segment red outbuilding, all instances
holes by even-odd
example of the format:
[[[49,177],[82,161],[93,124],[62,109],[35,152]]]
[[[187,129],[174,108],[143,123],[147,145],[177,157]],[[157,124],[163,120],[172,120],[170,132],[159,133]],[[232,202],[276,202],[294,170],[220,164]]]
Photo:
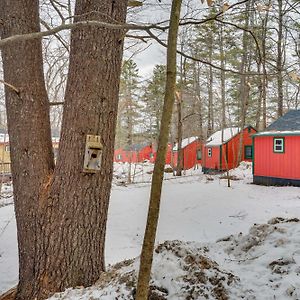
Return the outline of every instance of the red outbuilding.
[[[253,181],[255,184],[272,185],[289,185],[300,186],[300,110],[290,110],[290,111],[270,125],[265,131],[254,135],[253,138],[254,157],[253,164]]]
[[[201,164],[202,158],[202,144],[200,141],[197,137],[190,137],[182,140],[183,158],[183,169],[185,170],[190,169],[194,167],[198,164]],[[173,168],[177,168],[178,150],[178,144],[176,144],[173,148],[172,162],[171,163]]]
[[[238,166],[238,154],[240,142],[241,134],[242,136],[243,145],[242,154],[242,160],[248,161],[252,161],[252,141],[251,136],[257,132],[253,127],[249,126],[240,131],[238,127],[225,128],[216,132],[208,138],[207,142],[203,148],[203,152],[202,169],[205,174],[215,172],[220,172],[232,169]]]
[[[167,148],[165,164],[171,164],[172,154],[172,148],[171,144],[168,144]],[[150,155],[150,161],[151,163],[155,163],[156,158],[157,154],[157,149],[153,147],[153,151]]]
[[[124,162],[133,163],[138,163],[142,162],[146,160],[150,160],[150,159],[153,155],[153,153],[152,144],[148,143],[143,143],[139,144],[136,144],[122,148],[116,149],[114,153],[114,161],[117,162],[121,162],[126,163]]]

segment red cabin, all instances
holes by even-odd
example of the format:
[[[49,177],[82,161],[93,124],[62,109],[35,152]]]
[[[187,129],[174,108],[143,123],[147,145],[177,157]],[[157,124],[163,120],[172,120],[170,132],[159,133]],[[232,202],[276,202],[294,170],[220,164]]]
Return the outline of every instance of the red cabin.
[[[242,160],[248,161],[252,161],[252,141],[251,136],[257,132],[253,127],[249,126],[240,131],[238,127],[227,128],[220,130],[216,132],[208,138],[207,142],[203,148],[203,154],[202,169],[205,174],[210,173],[217,172],[221,172],[235,168],[238,166],[238,153],[241,135],[242,133],[243,143]]]
[[[171,164],[172,154],[172,148],[171,144],[168,144],[166,155],[166,159],[165,164]],[[157,152],[153,147],[153,151],[150,155],[150,162],[153,163],[154,163],[156,159]]]
[[[201,164],[202,158],[202,145],[198,138],[196,137],[190,137],[182,140],[183,158],[183,169],[185,170],[190,169],[194,167],[198,164]],[[178,151],[178,144],[176,144],[173,148],[172,163],[172,167],[175,168],[177,167]]]
[[[142,143],[144,144],[135,144],[131,146],[128,146],[124,148],[116,149],[114,153],[114,161],[116,162],[120,162],[137,163],[142,162],[146,160],[151,160],[149,159],[153,156],[153,152],[152,145],[147,143]]]
[[[289,185],[300,186],[300,110],[291,110],[268,127],[267,127],[265,131],[254,135],[253,138],[254,157],[253,164],[253,181],[255,184],[272,185]]]
[[[123,148],[119,148],[114,151],[114,162],[128,162],[127,153]]]

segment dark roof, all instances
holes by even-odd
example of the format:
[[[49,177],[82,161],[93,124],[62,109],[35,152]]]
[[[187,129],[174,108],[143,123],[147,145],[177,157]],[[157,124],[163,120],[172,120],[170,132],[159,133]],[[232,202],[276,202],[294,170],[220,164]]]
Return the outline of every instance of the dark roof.
[[[143,149],[145,147],[151,145],[151,144],[147,142],[143,142],[145,143],[142,143],[130,145],[125,146],[124,149],[126,151],[139,151]]]
[[[296,131],[300,130],[300,110],[291,110],[277,120],[275,121],[269,126],[264,130],[266,131]]]

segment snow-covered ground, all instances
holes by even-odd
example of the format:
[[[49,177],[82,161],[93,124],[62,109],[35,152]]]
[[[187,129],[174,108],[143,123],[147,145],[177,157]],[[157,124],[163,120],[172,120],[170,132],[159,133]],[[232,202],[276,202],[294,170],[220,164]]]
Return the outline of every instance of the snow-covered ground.
[[[240,167],[230,173],[240,179],[232,181],[232,186],[228,189],[226,180],[217,175],[211,176],[201,174],[200,170],[190,170],[183,178],[174,178],[172,174],[166,174],[163,190],[163,194],[157,239],[157,244],[172,240],[177,240],[175,247],[164,246],[167,250],[158,251],[156,262],[157,270],[154,285],[169,299],[181,299],[177,291],[183,283],[168,277],[173,274],[178,277],[187,276],[187,268],[194,270],[191,274],[190,285],[195,275],[195,267],[186,262],[186,254],[178,256],[171,250],[179,247],[196,258],[202,253],[207,264],[212,266],[205,271],[206,284],[194,287],[204,293],[201,297],[185,298],[187,293],[182,299],[199,299],[206,293],[212,299],[217,299],[212,282],[223,283],[224,291],[228,290],[228,281],[232,282],[228,299],[241,299],[241,294],[247,299],[300,299],[299,272],[300,256],[300,223],[294,222],[264,225],[264,227],[254,226],[248,236],[249,229],[255,224],[265,224],[274,217],[293,218],[300,216],[300,189],[295,187],[267,187],[253,185],[250,165],[243,163]],[[151,170],[151,165],[136,166],[135,184],[126,185],[126,166],[119,164],[115,166],[115,177],[109,210],[106,249],[106,264],[113,264],[120,261],[133,258],[139,255],[142,242],[150,190],[149,182]],[[13,204],[0,208],[0,293],[15,284],[17,280],[17,249]],[[64,299],[93,299],[91,293],[100,293],[99,289],[95,288],[83,291],[70,291],[73,297]],[[105,291],[108,295],[101,294],[101,299],[116,299],[113,295],[116,291],[110,283]],[[138,267],[138,260],[123,265],[121,273]],[[256,238],[258,243],[249,248],[243,246]],[[235,235],[227,240],[216,243],[217,240],[230,235]],[[129,294],[128,290],[124,289],[123,292]]]

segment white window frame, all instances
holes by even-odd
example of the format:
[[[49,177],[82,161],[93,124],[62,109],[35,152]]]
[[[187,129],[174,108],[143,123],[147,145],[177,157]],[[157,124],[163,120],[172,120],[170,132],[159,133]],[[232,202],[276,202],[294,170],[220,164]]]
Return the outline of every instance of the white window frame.
[[[284,138],[274,138],[273,141],[273,152],[276,153],[284,153]],[[281,144],[278,144],[275,142],[280,141],[281,141]],[[278,147],[280,147],[280,149],[275,149]]]
[[[212,147],[208,148],[208,157],[212,157],[212,148],[210,148]]]
[[[10,152],[10,145],[5,145],[5,152]]]
[[[117,160],[122,160],[122,155],[121,154],[117,154]]]

